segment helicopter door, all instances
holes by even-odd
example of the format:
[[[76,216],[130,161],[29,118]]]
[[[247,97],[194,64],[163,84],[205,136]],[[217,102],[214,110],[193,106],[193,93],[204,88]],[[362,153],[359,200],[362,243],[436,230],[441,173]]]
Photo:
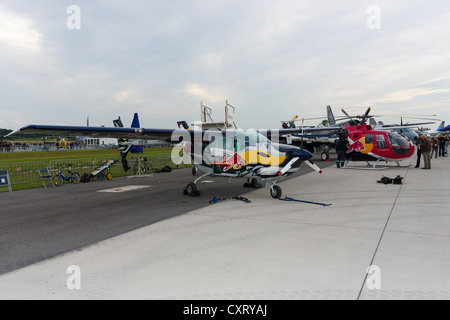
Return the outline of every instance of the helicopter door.
[[[387,144],[386,139],[384,134],[377,134],[376,136],[377,144],[379,149],[387,149]]]

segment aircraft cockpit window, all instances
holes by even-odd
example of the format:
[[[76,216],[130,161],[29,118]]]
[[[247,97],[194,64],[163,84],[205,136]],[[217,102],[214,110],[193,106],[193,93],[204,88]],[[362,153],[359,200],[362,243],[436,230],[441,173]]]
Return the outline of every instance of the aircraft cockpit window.
[[[385,149],[387,148],[387,144],[385,140],[385,138],[383,134],[377,134],[376,136],[378,148],[381,149]]]
[[[409,146],[409,144],[407,140],[401,135],[395,132],[388,132],[387,137],[388,135],[389,144],[393,147],[405,147]]]
[[[255,131],[247,131],[245,132],[241,132],[237,133],[236,137],[237,139],[236,143],[237,145],[237,150],[241,150],[246,148],[247,147],[255,147],[259,144],[268,144],[269,140],[263,135]]]

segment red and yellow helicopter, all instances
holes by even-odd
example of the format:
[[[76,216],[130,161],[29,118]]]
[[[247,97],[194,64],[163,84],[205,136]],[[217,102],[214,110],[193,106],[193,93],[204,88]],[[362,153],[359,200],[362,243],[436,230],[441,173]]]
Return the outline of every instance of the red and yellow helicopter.
[[[380,161],[395,161],[399,167],[400,166],[399,161],[410,158],[414,154],[415,148],[411,141],[402,135],[394,131],[386,131],[374,130],[370,125],[362,124],[354,126],[350,126],[346,123],[343,134],[347,135],[348,145],[348,149],[346,153],[346,160],[343,168],[348,168],[348,162],[351,161],[375,161],[375,163],[372,167],[372,169],[376,169]]]
[[[348,140],[346,155],[346,160],[343,168],[349,168],[366,169],[362,167],[349,167],[348,164],[351,161],[366,161],[370,169],[384,169],[387,167],[379,168],[376,166],[381,162],[396,162],[397,166],[401,166],[399,162],[409,158],[414,154],[415,148],[414,144],[405,136],[393,130],[383,130],[375,129],[370,125],[366,124],[371,108],[369,107],[363,116],[352,117],[343,109],[340,110],[352,121],[339,128],[322,128],[325,130],[337,132],[339,137],[343,136]],[[376,162],[372,165],[368,162]],[[359,118],[360,120],[354,119]]]

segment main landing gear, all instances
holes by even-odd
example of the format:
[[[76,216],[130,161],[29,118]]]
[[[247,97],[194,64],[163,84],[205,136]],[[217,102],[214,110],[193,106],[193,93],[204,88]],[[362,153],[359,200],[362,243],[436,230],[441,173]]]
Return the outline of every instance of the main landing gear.
[[[200,196],[201,194],[199,190],[197,188],[197,182],[203,178],[212,174],[213,173],[206,173],[198,178],[193,182],[188,184],[184,190],[183,189],[183,194],[185,195],[189,195],[193,197]],[[192,173],[194,174],[194,170]]]
[[[197,187],[195,183],[189,183],[183,191],[184,196],[185,195],[189,195],[193,197],[198,196],[200,196],[200,192],[201,191],[197,190]]]
[[[258,181],[257,179],[253,178],[251,179],[247,179],[247,182],[242,185],[246,188],[261,188],[262,186]]]
[[[194,197],[200,196],[201,194],[197,187],[197,182],[201,179],[213,173],[208,173],[203,175],[198,178],[193,182],[189,183],[183,191],[183,195],[188,195]],[[279,199],[282,195],[282,188],[276,185],[276,181],[266,181],[266,188],[270,189],[270,195],[275,199]],[[262,186],[257,179],[253,178],[252,179],[248,179],[246,183],[244,183],[244,187],[253,188],[261,188]]]

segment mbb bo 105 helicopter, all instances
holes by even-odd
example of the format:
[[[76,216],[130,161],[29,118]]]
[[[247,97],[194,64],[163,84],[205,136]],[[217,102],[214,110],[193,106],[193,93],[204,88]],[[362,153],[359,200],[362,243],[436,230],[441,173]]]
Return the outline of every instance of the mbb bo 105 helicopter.
[[[366,161],[368,164],[370,160],[375,162],[371,169],[378,169],[377,166],[380,161],[395,161],[399,167],[399,161],[410,158],[414,154],[415,148],[412,142],[402,135],[394,131],[378,130],[374,130],[371,125],[366,124],[371,108],[368,108],[365,114],[358,118],[362,118],[357,125],[350,126],[347,122],[339,132],[339,136],[343,135],[347,138],[348,142],[346,154],[346,160],[343,168],[350,168],[347,166],[349,161]],[[342,109],[343,113],[355,123],[357,123]]]

